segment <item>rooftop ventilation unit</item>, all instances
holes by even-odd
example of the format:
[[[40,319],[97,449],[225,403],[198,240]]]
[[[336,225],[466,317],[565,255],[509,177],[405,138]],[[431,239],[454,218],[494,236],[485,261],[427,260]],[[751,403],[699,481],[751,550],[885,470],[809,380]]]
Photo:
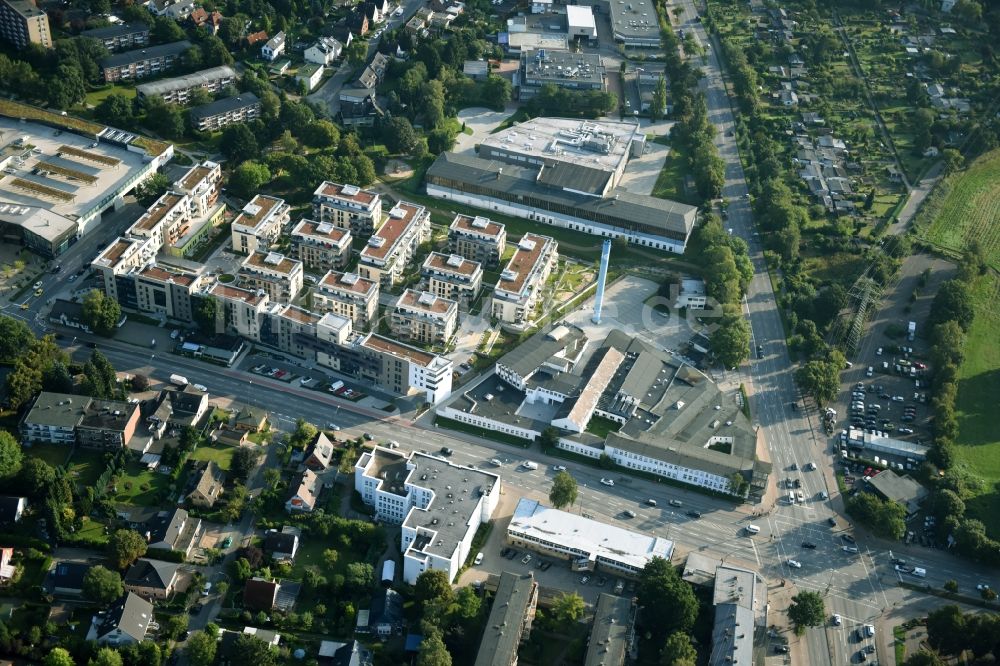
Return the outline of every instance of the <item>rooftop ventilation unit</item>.
[[[264,259],[264,263],[269,265],[276,266],[281,264],[285,257],[281,254],[276,252],[269,252]]]
[[[345,196],[352,197],[357,195],[361,191],[359,187],[354,185],[343,185],[341,189],[341,193]]]
[[[518,272],[508,269],[504,269],[501,274],[501,281],[512,281],[516,280],[518,276]]]
[[[335,227],[334,225],[328,222],[322,222],[317,225],[316,229],[317,233],[324,234],[329,234]]]
[[[472,219],[471,224],[472,227],[480,229],[484,229],[488,227],[490,221],[488,218],[477,216]]]
[[[381,248],[386,243],[385,239],[377,235],[373,235],[367,242],[368,246],[376,248]]]
[[[403,219],[406,215],[406,211],[402,208],[397,205],[389,211],[389,217],[396,219]]]
[[[422,292],[418,298],[418,302],[420,305],[429,306],[433,305],[437,298],[433,294],[426,292]]]
[[[243,211],[244,213],[250,216],[256,216],[262,209],[258,204],[248,203],[244,206]]]
[[[530,252],[534,250],[537,242],[529,239],[523,238],[518,242],[518,248],[523,251]]]
[[[353,285],[357,283],[360,279],[359,275],[355,273],[346,273],[341,277],[340,281],[345,284],[349,285]]]
[[[450,255],[446,262],[447,265],[451,267],[458,268],[462,266],[465,260],[460,255],[456,255],[452,254],[454,255]]]

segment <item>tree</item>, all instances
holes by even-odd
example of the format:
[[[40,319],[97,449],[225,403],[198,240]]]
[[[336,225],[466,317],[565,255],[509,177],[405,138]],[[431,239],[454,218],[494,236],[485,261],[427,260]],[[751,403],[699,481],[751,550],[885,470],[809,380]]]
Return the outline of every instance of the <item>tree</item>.
[[[683,632],[674,632],[668,636],[660,652],[660,666],[695,666],[697,658],[697,653],[691,642],[690,636]]]
[[[119,529],[112,534],[108,543],[109,555],[116,568],[122,570],[144,555],[147,549],[147,544],[144,538],[137,531],[126,529]]]
[[[113,649],[108,647],[102,647],[97,652],[95,656],[88,662],[89,666],[123,666],[123,661],[121,655]]]
[[[649,110],[652,121],[656,121],[665,114],[666,110],[667,96],[666,81],[662,75],[658,80],[653,92]]]
[[[414,589],[414,598],[422,607],[431,602],[442,602],[446,605],[451,603],[455,597],[447,574],[441,570],[432,569],[423,572],[417,579]]]
[[[39,458],[29,456],[23,463],[17,478],[17,484],[20,490],[30,498],[35,499],[44,497],[56,480],[56,471],[47,463]]]
[[[279,115],[280,121],[283,127],[290,130],[299,137],[303,132],[308,130],[309,125],[315,120],[315,114],[309,105],[286,101],[281,107]]]
[[[640,575],[638,590],[639,605],[645,607],[642,615],[644,624],[650,629],[663,633],[678,631],[687,632],[693,627],[698,611],[698,602],[690,586],[681,579],[676,570],[666,559],[655,557],[646,564]]]
[[[958,592],[959,587],[957,581],[953,579],[950,579],[943,584],[943,589],[948,592],[953,594]]]
[[[19,443],[8,431],[0,431],[0,479],[6,479],[14,476],[20,471],[22,464],[22,451]]]
[[[0,314],[0,361],[11,362],[28,348],[29,344],[35,340],[35,336],[24,321]]]
[[[261,152],[257,139],[248,127],[240,122],[226,127],[220,139],[219,148],[221,153],[229,160],[234,163],[238,163],[257,158]]]
[[[935,367],[939,369],[949,365],[959,367],[964,359],[965,333],[957,321],[949,320],[932,327],[930,336],[932,344],[931,359]]]
[[[859,492],[852,496],[847,503],[847,512],[861,522],[868,525],[871,529],[885,538],[898,539],[903,537],[906,531],[905,520],[905,510],[903,506],[891,500],[883,500],[871,493]]]
[[[725,315],[710,336],[712,350],[718,360],[727,368],[735,367],[749,356],[750,332],[749,325],[746,319],[740,315]]]
[[[348,63],[355,67],[362,65],[366,61],[369,45],[368,41],[356,38],[344,49],[344,56]]]
[[[257,666],[277,666],[277,653],[272,649],[271,645],[253,635],[247,634],[240,634],[233,643],[233,654],[238,655],[242,664]]]
[[[966,617],[958,606],[949,604],[928,613],[926,625],[929,645],[944,654],[956,654],[965,647],[966,635]]]
[[[121,309],[117,301],[104,295],[102,291],[93,289],[84,296],[82,307],[82,316],[85,323],[98,334],[109,338],[115,330],[121,318]]]
[[[819,626],[825,621],[825,610],[822,596],[817,592],[803,591],[794,596],[788,611],[789,618],[795,625],[796,634],[803,634],[806,627]]]
[[[184,116],[180,106],[173,104],[167,104],[158,98],[147,99],[145,124],[153,131],[164,137],[171,138],[179,138],[184,134],[185,128]]]
[[[162,654],[159,645],[151,640],[144,640],[137,645],[139,657],[134,664],[129,665],[131,666],[160,666],[162,659]]]
[[[542,451],[548,451],[556,447],[559,441],[559,433],[557,429],[551,426],[548,426],[542,431],[538,437],[538,441]]]
[[[322,148],[335,148],[340,140],[340,132],[336,125],[327,120],[317,120],[309,125],[303,137],[306,142],[313,147]]]
[[[510,81],[502,77],[491,75],[482,85],[481,99],[484,104],[496,110],[502,110],[512,97],[512,86]]]
[[[75,666],[75,663],[69,652],[65,649],[60,647],[55,647],[48,653],[43,661],[43,666]]]
[[[932,326],[952,320],[956,322],[964,331],[968,331],[974,318],[974,310],[969,287],[962,281],[953,279],[947,281],[941,285],[932,303],[929,322]]]
[[[950,489],[946,488],[940,488],[935,491],[933,498],[933,514],[941,521],[950,516],[962,517],[965,513],[966,507],[965,503],[957,493]]]
[[[135,191],[135,195],[140,202],[147,207],[155,201],[167,191],[170,187],[171,183],[167,176],[159,172],[155,172],[138,186]]]
[[[246,480],[257,463],[258,455],[256,451],[247,447],[240,447],[234,452],[230,466],[230,477],[237,480]]]
[[[212,296],[205,296],[199,300],[194,309],[193,315],[195,322],[202,333],[208,335],[214,335],[220,332],[224,328],[223,323],[219,321],[219,314],[222,312],[216,298]]]
[[[122,595],[124,590],[121,575],[100,565],[89,568],[82,581],[82,588],[85,598],[101,605],[107,605]]]
[[[384,139],[390,152],[406,154],[412,152],[420,141],[409,120],[404,117],[392,117],[389,122],[385,124],[383,132]]]
[[[189,622],[189,616],[185,613],[174,615],[169,618],[163,631],[164,636],[170,640],[178,640],[187,630]]]
[[[272,175],[265,164],[249,160],[240,164],[233,172],[229,181],[229,187],[236,195],[246,199],[252,198],[261,188],[265,184],[271,180]]]
[[[439,630],[433,630],[425,635],[423,640],[420,645],[419,651],[416,661],[416,666],[451,666],[452,662],[451,656],[444,642],[441,634]]]
[[[131,126],[134,120],[134,113],[132,101],[122,95],[116,93],[108,96],[101,101],[94,110],[95,115],[100,121],[113,126],[121,128],[127,128]]]
[[[941,659],[937,654],[926,650],[920,650],[906,659],[902,666],[944,666],[946,662]]]
[[[337,562],[339,559],[339,554],[337,550],[330,548],[323,550],[322,556],[325,564],[331,569],[335,567]]]
[[[176,21],[166,16],[154,18],[150,37],[156,43],[161,44],[179,41],[184,39],[185,35],[183,30]]]
[[[941,153],[945,171],[947,173],[952,173],[960,169],[964,166],[964,159],[961,153],[957,150],[953,148],[945,148]]]
[[[549,499],[552,505],[557,509],[562,509],[563,507],[573,505],[577,499],[578,491],[576,480],[567,471],[561,470],[554,476],[551,489],[549,495]]]
[[[347,565],[345,576],[345,583],[357,591],[361,591],[371,586],[374,581],[374,571],[371,564],[363,562],[353,562]]]
[[[444,127],[434,128],[428,135],[427,140],[428,151],[432,154],[438,154],[448,151],[453,147],[455,140],[455,136],[450,128]]]
[[[556,597],[552,605],[551,611],[554,618],[561,622],[576,622],[582,617],[585,609],[585,604],[583,598],[576,592],[562,593]]]
[[[820,405],[834,400],[839,390],[839,374],[843,364],[843,355],[835,351],[830,356],[839,357],[828,360],[812,360],[800,367],[795,374],[796,381],[803,390],[813,396]]]

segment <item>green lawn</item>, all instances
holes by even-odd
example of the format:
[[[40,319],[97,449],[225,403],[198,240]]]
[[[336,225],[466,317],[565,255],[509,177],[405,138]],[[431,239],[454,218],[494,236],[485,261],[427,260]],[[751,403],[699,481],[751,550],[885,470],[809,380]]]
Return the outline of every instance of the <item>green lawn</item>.
[[[125,87],[115,85],[99,90],[87,93],[85,99],[85,103],[90,106],[96,106],[107,97],[113,94],[118,94],[132,100],[136,95],[136,91],[134,87]]]
[[[610,433],[617,432],[622,425],[608,418],[594,415],[590,420],[586,428],[586,431],[599,437],[605,438]]]
[[[24,458],[36,458],[41,460],[54,467],[65,465],[71,450],[71,446],[52,444],[35,444],[31,446],[23,448]]]
[[[169,475],[157,473],[136,462],[130,462],[123,473],[119,475],[117,485],[117,492],[112,500],[116,503],[149,506],[159,505],[163,498],[163,491],[169,487],[171,479]]]
[[[700,203],[691,199],[685,192],[684,181],[687,174],[687,161],[685,156],[678,145],[672,145],[651,194],[655,197],[696,205]]]
[[[996,485],[1000,480],[1000,432],[996,428],[995,415],[1000,387],[1000,348],[997,344],[997,332],[1000,327],[1000,278],[991,273],[979,279],[975,289],[976,317],[967,337],[965,361],[961,367],[956,408],[959,427],[958,448],[960,459],[986,481],[991,493],[968,500],[967,505],[969,514],[982,520],[993,537],[1000,537],[1000,495]]]
[[[69,477],[74,480],[79,487],[84,488],[92,486],[106,469],[105,460],[105,453],[98,451],[94,451],[77,449],[73,456],[68,468]]]
[[[83,528],[74,535],[77,538],[90,540],[96,542],[107,542],[107,534],[105,534],[105,524],[99,521],[84,517]]]
[[[235,452],[235,447],[214,443],[200,445],[188,458],[195,461],[214,461],[222,470],[229,470],[232,458]]]

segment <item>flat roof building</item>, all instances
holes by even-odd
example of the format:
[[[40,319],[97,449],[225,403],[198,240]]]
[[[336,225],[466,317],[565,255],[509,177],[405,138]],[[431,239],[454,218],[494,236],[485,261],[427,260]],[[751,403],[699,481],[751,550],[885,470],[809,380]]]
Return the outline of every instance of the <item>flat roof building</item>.
[[[355,465],[355,489],[367,505],[374,507],[378,519],[402,525],[403,580],[412,586],[421,573],[431,569],[444,571],[452,582],[470,553],[472,539],[481,524],[489,521],[500,499],[501,483],[499,475],[474,468],[456,465],[442,459],[415,452],[408,453],[376,446],[373,451],[363,453]]]
[[[231,124],[248,122],[259,117],[261,108],[260,100],[251,92],[246,92],[239,95],[225,98],[192,108],[189,112],[193,126],[200,131],[216,131]]]
[[[427,281],[427,291],[438,297],[453,300],[466,307],[470,305],[478,295],[482,285],[482,268],[478,262],[467,259],[457,254],[446,254],[438,252],[430,252],[422,267],[422,275]]]
[[[628,48],[647,48],[652,49],[659,48],[661,44],[657,11],[655,4],[649,0],[610,0],[610,17],[614,40]]]
[[[581,38],[589,40],[596,40],[598,36],[594,14],[592,6],[586,5],[566,5],[567,29],[568,36],[572,39],[577,38]]]
[[[508,527],[507,538],[510,543],[548,555],[570,560],[575,569],[592,571],[599,567],[602,571],[635,576],[656,556],[669,561],[673,551],[673,542],[660,537],[649,536],[545,506],[536,500],[522,498],[517,505]]]
[[[528,638],[535,615],[538,598],[538,584],[530,571],[522,574],[505,571],[501,573],[490,613],[478,650],[475,666],[511,666],[517,663],[517,653],[520,645]]]
[[[517,248],[495,286],[491,308],[492,317],[513,328],[522,329],[526,328],[534,318],[534,308],[540,301],[545,284],[558,259],[558,243],[550,237],[527,233],[518,242]]]
[[[232,247],[235,252],[248,255],[259,250],[267,251],[272,243],[276,242],[284,225],[288,223],[290,208],[283,199],[257,194],[242,210],[232,222]]]
[[[374,191],[363,189],[357,186],[324,181],[315,189],[313,197],[313,218],[320,222],[329,222],[338,227],[348,229],[357,237],[371,234],[381,223],[382,215],[380,194]]]
[[[125,79],[138,79],[156,75],[169,70],[181,55],[193,46],[190,41],[185,40],[118,53],[103,59],[100,64],[105,82],[110,83]]]
[[[98,40],[111,52],[121,51],[146,46],[149,40],[149,26],[145,23],[136,21],[119,23],[109,26],[85,30],[80,33],[81,36]]]
[[[885,470],[870,478],[868,482],[869,487],[882,498],[895,502],[904,507],[908,517],[918,513],[921,504],[930,493],[927,489],[908,475],[901,476],[890,470]]]
[[[601,55],[593,53],[580,53],[540,49],[521,53],[519,74],[520,78],[519,97],[522,101],[530,99],[540,92],[543,86],[549,84],[572,90],[606,90],[606,74]]]
[[[350,320],[358,330],[363,330],[373,323],[377,313],[380,287],[378,282],[360,277],[358,274],[329,271],[320,279],[313,292],[314,306],[321,312],[331,313]]]
[[[217,163],[207,160],[189,168],[182,177],[173,184],[175,189],[186,194],[191,202],[191,212],[193,217],[201,217],[208,216],[216,206],[221,178],[221,166]]]
[[[243,260],[239,274],[240,282],[245,288],[263,290],[272,302],[286,304],[290,303],[302,289],[304,278],[303,262],[289,258],[278,252],[266,252],[258,251],[250,254]]]
[[[43,11],[31,0],[0,0],[0,38],[12,44],[19,49],[24,49],[29,43],[34,43],[46,48],[52,48],[53,42],[47,14]]]
[[[202,89],[214,94],[220,91],[227,86],[235,84],[237,74],[230,66],[218,66],[189,74],[142,84],[136,86],[137,96],[141,99],[157,97],[167,103],[178,104],[187,104],[191,92],[197,89]]]
[[[487,266],[497,266],[506,248],[506,233],[505,226],[486,217],[478,216],[473,217],[458,212],[449,228],[448,241],[448,251]]]
[[[432,293],[406,289],[398,298],[391,312],[390,328],[394,336],[403,340],[426,345],[445,345],[455,333],[458,317],[458,305],[456,301],[436,296]]]
[[[635,638],[634,631],[635,610],[631,598],[601,593],[598,598],[584,666],[623,666]]]
[[[399,201],[388,213],[384,221],[370,238],[361,252],[358,270],[361,276],[386,286],[394,284],[402,280],[404,272],[415,255],[420,244],[430,239],[430,213],[422,206],[404,201]]]
[[[353,237],[350,230],[336,226],[329,222],[319,222],[303,218],[293,229],[290,234],[291,246],[291,254],[309,267],[322,270],[342,269],[351,258]]]
[[[20,427],[22,439],[25,443],[79,444],[84,447],[95,448],[120,449],[128,445],[137,429],[140,411],[138,405],[122,401],[99,400],[85,396],[47,392],[42,391],[35,399],[30,409],[23,419]]]

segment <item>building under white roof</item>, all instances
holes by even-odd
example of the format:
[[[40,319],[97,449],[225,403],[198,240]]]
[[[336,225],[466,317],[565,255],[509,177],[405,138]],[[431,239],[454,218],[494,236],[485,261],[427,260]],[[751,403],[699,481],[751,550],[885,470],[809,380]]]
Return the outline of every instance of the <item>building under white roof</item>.
[[[589,40],[597,40],[597,32],[596,23],[592,7],[587,5],[567,5],[566,8],[568,35],[571,39],[577,37],[582,37]]]
[[[545,553],[575,560],[574,568],[580,570],[592,570],[599,566],[605,570],[633,575],[639,572],[656,556],[669,561],[673,551],[674,543],[667,539],[643,534],[545,506],[535,500],[521,498],[508,527],[508,540],[520,546]]]

